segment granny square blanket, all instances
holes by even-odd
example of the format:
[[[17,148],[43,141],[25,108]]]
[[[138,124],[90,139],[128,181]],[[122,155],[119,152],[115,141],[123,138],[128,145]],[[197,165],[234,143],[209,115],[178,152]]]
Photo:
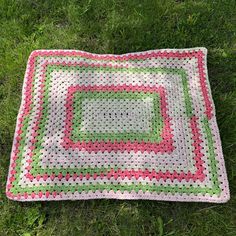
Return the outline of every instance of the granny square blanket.
[[[203,48],[193,48],[189,49],[166,49],[116,55],[106,54],[102,55],[74,50],[37,50],[32,52],[28,61],[22,93],[22,101],[17,120],[6,191],[7,197],[14,200],[23,201],[112,198],[119,199],[144,199],[176,201],[226,202],[229,198],[229,191],[220,138],[215,116],[215,110],[208,79],[206,62],[207,50]]]

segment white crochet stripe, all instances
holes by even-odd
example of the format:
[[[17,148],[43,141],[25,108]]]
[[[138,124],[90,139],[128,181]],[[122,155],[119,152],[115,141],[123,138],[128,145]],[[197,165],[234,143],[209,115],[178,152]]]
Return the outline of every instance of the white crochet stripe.
[[[149,133],[152,131],[152,120],[154,116],[153,110],[154,110],[153,97],[147,97],[149,98],[134,100],[136,99],[87,99],[83,99],[81,108],[82,112],[82,119],[81,124],[80,131],[84,132],[107,133],[121,133],[128,132]]]

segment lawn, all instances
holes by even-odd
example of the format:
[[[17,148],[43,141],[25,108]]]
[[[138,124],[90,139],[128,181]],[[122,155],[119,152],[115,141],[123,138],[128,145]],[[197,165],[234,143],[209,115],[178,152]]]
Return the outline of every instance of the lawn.
[[[50,0],[46,1],[12,0],[0,0],[0,129],[0,235],[22,235],[27,236],[38,235],[90,235],[128,235],[184,235],[198,236],[211,235],[218,236],[227,235],[236,236],[236,2],[232,0],[213,1],[201,0],[182,1],[126,0],[94,0],[68,1]],[[98,53],[113,53],[118,54],[152,49],[169,48],[199,47],[200,46],[208,48],[208,67],[211,86],[217,114],[217,119],[220,131],[231,192],[231,200],[225,204],[193,203],[183,203],[152,201],[140,201],[102,200],[47,202],[23,203],[10,201],[5,196],[5,188],[11,148],[17,113],[20,105],[22,83],[27,60],[31,51],[35,49],[78,49]]]

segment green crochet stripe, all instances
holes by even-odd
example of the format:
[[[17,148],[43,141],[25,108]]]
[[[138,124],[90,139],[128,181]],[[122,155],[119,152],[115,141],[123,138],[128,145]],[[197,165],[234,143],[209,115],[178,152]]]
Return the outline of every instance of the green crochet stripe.
[[[12,183],[16,186],[16,185],[19,181],[20,166],[22,158],[23,152],[23,146],[25,142],[25,137],[27,129],[26,127],[27,127],[29,120],[29,118],[32,112],[31,112],[25,120],[24,119],[23,126],[24,124],[23,132],[21,135],[22,137],[22,141],[21,139],[20,146],[21,146],[19,154],[20,158],[17,159],[17,165],[18,167],[16,169],[17,171],[16,180]],[[45,83],[45,88],[48,92],[49,86],[49,84],[47,83]],[[21,189],[20,187],[15,187],[13,190],[15,189],[17,191],[21,191]],[[29,188],[28,190],[30,191],[34,191],[33,188]],[[47,91],[45,94],[47,99],[48,94]],[[47,102],[44,102],[44,105],[47,106]],[[42,119],[42,121],[46,122],[46,119]],[[217,177],[217,172],[213,175]],[[37,192],[38,187],[34,187]],[[68,169],[65,169],[66,173],[68,172]],[[46,77],[47,81],[49,79],[48,76]],[[55,186],[55,188],[58,188],[60,186]],[[214,166],[214,163],[212,162],[211,161],[212,165]],[[46,187],[46,190],[44,187],[45,191],[46,191],[48,187]],[[26,188],[22,190],[24,191],[23,192],[27,189]],[[43,125],[41,125],[41,128],[43,128]],[[53,187],[49,187],[50,190]],[[63,171],[59,171],[62,173],[63,173]],[[210,128],[207,129],[210,131]],[[101,171],[101,168],[98,169]],[[219,187],[218,190],[220,191]],[[140,187],[137,188],[140,189]],[[39,136],[42,137],[44,136]],[[212,148],[214,149],[213,146]],[[176,191],[179,192],[181,191]],[[163,70],[162,68],[161,70]],[[72,186],[70,187],[72,188]],[[189,189],[188,187],[187,189]],[[194,189],[196,189],[195,187]],[[70,190],[72,191],[72,189]],[[39,189],[38,191],[40,191]],[[211,136],[211,133],[210,134]],[[214,158],[213,159],[214,161]],[[120,186],[119,187],[120,189]],[[54,187],[53,188],[54,190]]]
[[[218,186],[215,188],[219,188],[220,191],[219,185],[220,187],[220,183],[218,179],[217,168],[218,161],[214,158],[213,157],[215,156],[214,147],[214,143],[212,135],[211,130],[208,119],[206,118],[202,119],[202,120],[205,131],[206,137],[207,135],[208,147],[209,157],[211,157],[210,160],[210,169],[212,170],[211,173],[211,179],[213,183],[214,186]]]
[[[161,136],[161,132],[163,127],[163,120],[160,113],[160,98],[157,93],[131,92],[101,92],[97,91],[91,92],[80,92],[75,92],[74,96],[73,113],[74,113],[71,139],[75,142],[82,141],[88,142],[91,141],[112,141],[110,142],[119,141],[125,141],[125,142],[130,140],[132,142],[136,141],[141,142],[143,141],[148,142],[158,143],[162,140]],[[122,100],[126,99],[133,100],[142,100],[148,98],[148,97],[152,98],[153,106],[152,117],[150,121],[152,123],[151,132],[147,132],[143,133],[137,132],[107,133],[90,132],[80,131],[81,123],[83,119],[82,114],[82,103],[84,99],[92,100],[93,99],[98,100],[103,99]]]
[[[70,186],[64,186],[66,185],[60,186],[45,186],[41,185],[37,187],[33,187],[29,188],[30,187],[15,189],[10,191],[14,194],[23,193],[27,192],[28,194],[35,193],[43,192],[44,193],[47,191],[51,192],[55,191],[59,193],[61,192],[65,193],[70,192],[72,193],[77,192],[82,193],[80,192],[87,191],[85,192],[91,191],[95,192],[96,190],[101,191],[106,190],[108,191],[113,190],[114,192],[121,191],[121,192],[128,191],[135,191],[136,193],[141,190],[144,192],[156,192],[160,193],[163,192],[175,194],[177,193],[182,194],[202,194],[219,195],[220,193],[217,189],[211,188],[188,187],[182,186],[171,186],[145,185],[139,184],[133,185],[135,184],[127,185],[129,184],[124,185],[120,184],[116,185],[112,184],[112,185],[108,184],[108,185],[97,183],[99,184],[93,185],[87,185],[77,186],[79,185],[74,186],[68,185]]]

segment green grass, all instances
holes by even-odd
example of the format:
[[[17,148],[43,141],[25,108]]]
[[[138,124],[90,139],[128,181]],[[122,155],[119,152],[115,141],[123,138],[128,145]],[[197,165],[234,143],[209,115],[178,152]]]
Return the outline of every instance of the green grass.
[[[211,1],[203,0],[187,1],[121,0],[117,1],[107,0],[66,1],[50,0],[46,1],[14,0],[0,0],[0,155],[0,235],[22,235],[26,236],[35,235],[113,235],[187,235],[195,236],[212,235],[216,236],[227,235],[236,236],[236,81],[236,4],[234,0]],[[122,53],[161,48],[182,48],[201,46],[209,48],[208,69],[221,137],[231,192],[231,200],[225,204],[191,203],[180,203],[149,201],[128,201],[110,200],[68,201],[41,203],[23,203],[10,201],[5,196],[5,187],[10,154],[16,118],[20,103],[22,82],[28,56],[33,49],[78,49],[98,53]]]

